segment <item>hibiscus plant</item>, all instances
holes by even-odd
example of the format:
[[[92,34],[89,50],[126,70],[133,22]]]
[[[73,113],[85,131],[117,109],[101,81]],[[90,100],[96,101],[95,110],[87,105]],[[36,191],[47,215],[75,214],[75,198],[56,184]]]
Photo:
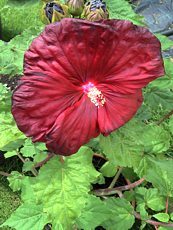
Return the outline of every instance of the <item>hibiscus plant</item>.
[[[0,227],[5,230],[7,226],[17,230],[41,230],[45,229],[60,230],[82,229],[87,230],[102,229],[111,230],[146,229],[157,229],[162,230],[173,229],[173,144],[172,140],[173,132],[173,65],[171,57],[165,56],[166,50],[173,46],[173,42],[163,35],[151,33],[143,18],[135,13],[129,1],[123,0],[94,0],[86,1],[80,0],[54,1],[44,0],[40,1],[36,0],[20,1],[5,0],[0,3],[1,28],[0,53],[0,154],[12,161],[19,157],[22,163],[21,170],[13,170],[8,172],[0,171],[2,177],[6,176],[13,191],[20,193],[21,205],[11,215],[7,220],[0,221]]]

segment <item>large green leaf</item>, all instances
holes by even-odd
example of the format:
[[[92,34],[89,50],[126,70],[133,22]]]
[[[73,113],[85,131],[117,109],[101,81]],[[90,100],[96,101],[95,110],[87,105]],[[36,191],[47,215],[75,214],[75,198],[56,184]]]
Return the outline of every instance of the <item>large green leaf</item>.
[[[30,205],[34,204],[32,203],[37,204],[36,199],[34,195],[34,192],[32,186],[33,182],[35,179],[34,177],[30,177],[26,176],[22,179],[21,192],[21,199],[24,204],[32,204]]]
[[[143,148],[141,144],[141,142],[139,138],[141,133],[141,131],[143,128],[136,120],[132,120],[132,121],[128,123],[117,131],[114,132],[110,135],[106,137],[101,136],[100,139],[100,145],[103,151],[103,152],[110,161],[111,162],[116,166],[132,167],[138,164],[143,154]]]
[[[94,196],[90,195],[92,196],[88,196],[88,199],[86,205],[81,214],[77,219],[76,222],[79,229],[83,229],[88,230],[94,229],[98,226],[101,226],[103,222],[107,220],[112,213],[109,206],[108,206],[106,202],[99,200],[101,199]]]
[[[22,132],[20,132],[15,123],[11,114],[10,113],[6,113],[2,112],[0,114],[0,150],[6,151],[10,151],[15,150],[20,147],[23,143],[26,137],[24,136]]]
[[[2,85],[0,82],[0,150],[6,151],[10,151],[15,150],[22,145],[23,141],[24,143],[25,136],[20,132],[15,123],[11,113],[11,93],[5,85]]]
[[[157,110],[161,109],[165,112],[171,110],[172,108],[173,94],[169,88],[167,89],[161,89],[153,87],[147,89],[147,94],[145,94],[145,103],[152,108],[154,109],[152,110]]]
[[[42,25],[40,18],[40,14],[41,6],[38,0],[25,0],[21,1],[13,0],[6,0],[6,4],[2,4],[3,6],[0,10],[1,25],[2,33],[2,39],[7,41],[17,35],[22,33],[23,31],[31,26],[35,27],[38,26]]]
[[[106,3],[108,8],[109,14],[110,19],[120,19],[129,20],[135,23],[135,24],[139,24],[142,25],[142,17],[136,14],[129,3],[125,0],[107,0],[105,1]]]
[[[103,223],[102,225],[105,229],[112,230],[127,230],[131,228],[134,223],[135,219],[133,213],[133,208],[128,201],[122,198],[110,198],[105,201],[106,203],[108,208],[110,209],[111,213],[108,220]]]
[[[139,167],[139,164],[144,154],[157,154],[167,151],[170,146],[170,136],[169,132],[162,127],[157,126],[153,124],[147,125],[143,123],[138,121],[137,119],[133,119],[124,126],[107,137],[100,137],[100,145],[103,151],[103,152],[110,161],[112,163],[116,166],[132,167],[137,168]]]
[[[163,76],[151,82],[148,87],[149,89],[152,88],[162,90],[168,89],[172,89],[173,91],[173,62],[169,59],[164,59],[165,75],[166,76]]]
[[[92,164],[92,158],[93,152],[87,147],[81,147],[78,153],[67,158],[64,158],[64,163],[60,163],[59,157],[55,157],[50,160],[46,165],[42,167],[37,178],[35,178],[33,185],[34,195],[37,201],[38,202],[43,204],[43,211],[49,213],[52,220],[53,228],[56,229],[55,226],[58,225],[65,229],[72,229],[73,224],[75,219],[80,215],[82,210],[84,207],[87,200],[88,194],[90,190],[90,184],[96,180],[100,174],[95,170]]]
[[[157,188],[159,192],[161,195],[173,197],[173,176],[172,178],[173,172],[173,160],[171,159],[157,159],[149,157],[148,157],[145,162],[146,162],[145,165],[144,175],[147,181],[151,182],[155,188]]]
[[[144,151],[147,153],[152,154],[150,153],[156,154],[164,152],[169,149],[170,145],[170,140],[171,138],[169,132],[162,127],[161,126],[151,125],[153,124],[146,126],[145,127],[142,134],[141,135],[142,140],[143,138],[144,144]]]
[[[0,43],[0,74],[4,75],[8,75],[12,76],[17,75],[21,75],[23,71],[23,59],[24,53],[33,39],[40,33],[43,28],[44,27],[31,27],[27,29],[22,33],[23,34],[17,36],[10,41],[10,42],[6,44],[4,43]]]
[[[161,77],[149,84],[150,85],[146,88],[145,99],[144,101],[146,105],[154,111],[162,111],[163,114],[172,109],[173,93],[172,94],[173,86],[173,64],[171,60],[170,59],[166,59],[164,60],[165,70],[166,75]]]
[[[47,214],[43,212],[43,208],[42,205],[35,205],[33,202],[32,206],[29,204],[25,204],[20,206],[11,216],[2,226],[9,226],[14,228],[17,230],[43,230],[44,226],[47,224],[48,220]]]

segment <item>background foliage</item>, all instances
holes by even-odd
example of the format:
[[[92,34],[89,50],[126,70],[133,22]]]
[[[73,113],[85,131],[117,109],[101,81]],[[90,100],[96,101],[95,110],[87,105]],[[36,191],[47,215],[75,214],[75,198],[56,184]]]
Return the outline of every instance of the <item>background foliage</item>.
[[[90,142],[87,146],[83,146],[76,154],[66,158],[58,157],[53,157],[45,164],[38,163],[49,157],[45,144],[39,143],[34,144],[18,130],[11,114],[11,91],[8,86],[0,83],[0,153],[12,161],[18,157],[22,162],[22,169],[10,171],[8,177],[9,185],[13,191],[21,193],[21,204],[11,216],[1,225],[2,229],[8,226],[18,230],[41,230],[46,226],[54,230],[65,229],[79,229],[92,230],[99,226],[109,230],[139,229],[150,229],[148,224],[153,225],[152,220],[159,221],[158,230],[173,229],[173,216],[173,120],[171,116],[173,97],[173,60],[170,58],[164,59],[166,75],[154,81],[144,89],[144,103],[134,118],[124,126],[106,138],[102,136]],[[21,1],[17,0],[0,0],[1,33],[0,48],[0,70],[1,78],[15,78],[22,73],[24,52],[32,41],[42,30],[43,26],[39,18],[41,4],[36,0]],[[135,14],[128,2],[124,0],[106,0],[110,14],[110,18],[117,18],[130,20],[137,24],[143,25],[143,18]],[[163,35],[157,35],[161,42],[163,52],[173,46],[173,42]],[[0,219],[1,224],[4,221]]]

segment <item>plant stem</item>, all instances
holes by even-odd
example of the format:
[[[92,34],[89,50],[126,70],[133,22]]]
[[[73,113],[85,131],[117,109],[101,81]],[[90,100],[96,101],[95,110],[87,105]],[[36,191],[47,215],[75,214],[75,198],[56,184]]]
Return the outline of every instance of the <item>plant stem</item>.
[[[157,125],[161,125],[160,124],[171,116],[173,115],[173,110],[171,110],[168,114],[164,115],[158,122],[156,122]]]
[[[144,221],[149,224],[153,225],[154,226],[160,226],[169,227],[173,227],[173,223],[165,223],[152,220],[143,220]],[[135,212],[134,211],[134,215],[137,219],[142,220],[142,218],[141,217],[139,213]]]
[[[17,152],[17,155],[22,162],[25,163],[26,161],[25,160],[19,152]],[[34,167],[31,171],[34,176],[37,176],[38,174],[37,170],[36,170]]]
[[[119,167],[118,171],[112,181],[109,187],[107,188],[113,188],[115,185],[123,169],[123,167]]]
[[[25,159],[20,155],[21,154],[17,152],[17,155],[22,162],[25,163]]]
[[[131,201],[132,206],[135,208],[136,204],[136,203],[135,199]],[[125,178],[126,181],[129,186],[131,183],[129,179]],[[131,187],[130,191],[133,193],[133,189]]]
[[[12,175],[6,172],[0,171],[0,175],[7,177]]]
[[[105,196],[117,194],[117,191],[122,191],[129,190],[136,187],[144,182],[144,180],[146,179],[142,178],[141,179],[135,182],[128,185],[118,187],[112,188],[101,189],[93,190],[93,194],[95,194],[97,196]]]
[[[42,166],[46,163],[54,156],[56,155],[53,153],[49,153],[45,159],[35,165],[34,168],[42,167]]]

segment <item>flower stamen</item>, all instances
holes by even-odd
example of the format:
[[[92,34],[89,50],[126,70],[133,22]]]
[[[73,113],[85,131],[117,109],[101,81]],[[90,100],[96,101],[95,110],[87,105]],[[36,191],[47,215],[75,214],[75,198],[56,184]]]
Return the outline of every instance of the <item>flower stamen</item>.
[[[86,93],[89,98],[93,104],[94,103],[99,109],[99,107],[104,105],[106,101],[105,97],[104,96],[101,91],[97,89],[97,88],[93,83],[89,82],[88,84],[82,86],[84,93]]]

